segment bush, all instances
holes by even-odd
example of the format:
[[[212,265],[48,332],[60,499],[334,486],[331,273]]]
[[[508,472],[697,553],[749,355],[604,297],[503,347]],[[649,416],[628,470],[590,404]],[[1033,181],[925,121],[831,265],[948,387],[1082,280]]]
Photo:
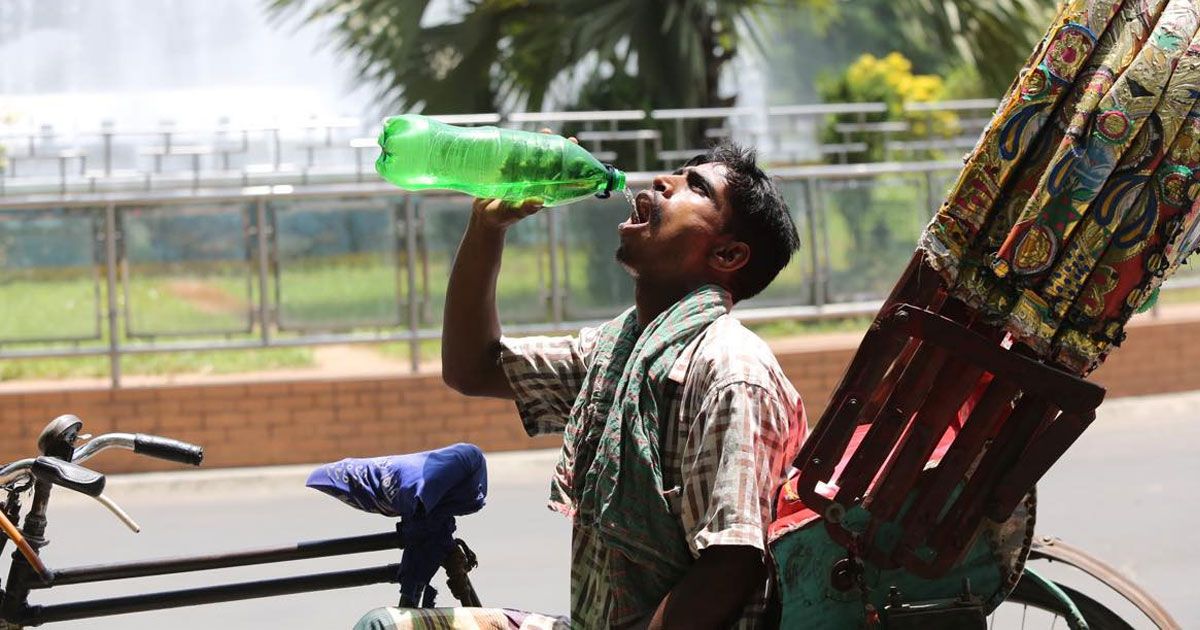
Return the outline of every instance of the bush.
[[[824,101],[834,103],[863,103],[880,102],[886,104],[887,112],[867,115],[865,122],[907,122],[907,131],[890,134],[861,131],[843,133],[838,130],[838,125],[856,123],[865,120],[856,114],[831,116],[823,132],[823,142],[830,143],[850,142],[867,144],[868,150],[864,153],[851,154],[851,161],[860,162],[884,161],[886,154],[884,140],[903,140],[953,136],[958,131],[957,116],[951,112],[905,113],[905,104],[938,101],[945,98],[945,86],[942,78],[936,75],[914,75],[912,63],[903,55],[895,51],[881,58],[868,54],[863,55],[838,76],[828,76],[818,81],[818,91]]]
[[[823,129],[823,143],[864,143],[866,151],[845,154],[850,162],[876,162],[888,159],[942,159],[941,152],[925,148],[907,150],[904,155],[890,154],[885,145],[886,141],[929,140],[953,136],[958,132],[958,117],[950,112],[905,112],[906,104],[944,100],[946,85],[940,76],[914,74],[912,63],[900,53],[893,52],[881,58],[870,54],[863,55],[838,76],[826,78],[818,82],[818,89],[826,102],[885,103],[886,111],[865,116],[850,114],[832,116]],[[834,299],[860,299],[878,291],[880,279],[893,278],[897,264],[902,266],[910,254],[921,225],[928,218],[923,187],[932,184],[886,178],[869,178],[826,187],[826,222],[844,235],[845,264],[833,266],[829,290]],[[837,125],[860,123],[904,122],[906,130],[889,132],[860,130],[847,132]],[[834,153],[830,158],[836,162],[842,155]]]

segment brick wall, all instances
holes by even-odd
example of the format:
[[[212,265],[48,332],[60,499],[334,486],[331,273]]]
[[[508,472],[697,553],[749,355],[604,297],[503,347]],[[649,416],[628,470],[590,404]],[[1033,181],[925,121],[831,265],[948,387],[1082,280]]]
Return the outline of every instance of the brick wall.
[[[232,384],[138,387],[115,390],[97,387],[57,391],[6,391],[0,394],[0,426],[9,432],[0,444],[0,463],[34,455],[36,435],[49,420],[62,413],[74,413],[85,421],[85,431],[95,434],[114,431],[155,433],[203,445],[206,450],[206,468],[323,462],[346,457],[412,452],[460,441],[472,441],[491,451],[551,447],[557,442],[552,438],[530,439],[524,434],[510,402],[464,398],[443,385],[438,375],[282,381]],[[1128,341],[1094,377],[1115,397],[1200,389],[1200,330],[1200,318],[1140,320],[1130,325]],[[860,334],[806,338],[775,346],[780,362],[806,401],[810,421],[817,419],[857,346]],[[100,470],[119,472],[177,469],[181,466],[111,451],[93,461]]]
[[[85,431],[96,434],[114,431],[155,433],[205,446],[205,468],[319,462],[350,456],[364,456],[425,450],[457,441],[472,441],[490,450],[509,450],[553,446],[554,440],[527,438],[509,402],[466,398],[445,387],[437,375],[411,377],[303,380],[237,384],[172,386],[0,394],[0,425],[17,429],[15,437],[0,444],[0,462],[33,455],[37,435],[48,420],[62,413],[73,413],[85,421]],[[177,465],[110,450],[95,460],[97,467],[110,472],[178,469]]]

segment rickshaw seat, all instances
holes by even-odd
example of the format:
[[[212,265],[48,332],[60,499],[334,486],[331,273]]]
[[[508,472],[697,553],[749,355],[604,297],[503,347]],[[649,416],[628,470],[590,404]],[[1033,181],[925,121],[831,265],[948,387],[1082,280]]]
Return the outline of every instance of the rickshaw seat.
[[[1022,345],[1011,345],[999,329],[979,320],[972,308],[945,295],[935,274],[918,253],[874,321],[814,431],[796,458],[795,496],[822,518],[832,539],[881,568],[903,567],[924,578],[942,576],[961,558],[987,519],[1004,522],[1034,485],[1092,421],[1106,390],[1042,360]]]

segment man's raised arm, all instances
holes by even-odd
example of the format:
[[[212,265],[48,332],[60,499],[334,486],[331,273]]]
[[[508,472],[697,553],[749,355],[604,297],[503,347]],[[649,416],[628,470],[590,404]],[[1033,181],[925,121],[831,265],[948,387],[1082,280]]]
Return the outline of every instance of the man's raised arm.
[[[478,199],[474,202],[469,223],[456,255],[450,275],[445,302],[442,339],[442,375],[447,385],[463,394],[511,399],[515,396],[499,363],[499,341],[501,333],[496,304],[496,287],[507,228],[519,220],[540,210],[541,204],[533,200],[516,207],[497,200]]]

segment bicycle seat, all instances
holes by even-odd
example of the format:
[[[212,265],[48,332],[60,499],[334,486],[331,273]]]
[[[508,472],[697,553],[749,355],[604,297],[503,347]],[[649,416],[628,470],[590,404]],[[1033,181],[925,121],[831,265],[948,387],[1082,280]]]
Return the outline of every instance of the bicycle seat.
[[[473,444],[459,443],[439,449],[410,454],[369,458],[349,458],[321,466],[310,474],[306,485],[338,499],[356,509],[402,519],[452,517],[474,513],[483,507],[487,491],[486,461],[481,450]]]
[[[306,484],[360,510],[400,518],[397,529],[402,539],[403,554],[398,577],[401,592],[400,603],[401,607],[433,606],[437,591],[428,584],[454,547],[455,517],[476,512],[483,507],[487,491],[486,461],[481,450],[473,444],[459,443],[444,448],[405,455],[369,458],[350,458],[321,466],[310,474]]]

